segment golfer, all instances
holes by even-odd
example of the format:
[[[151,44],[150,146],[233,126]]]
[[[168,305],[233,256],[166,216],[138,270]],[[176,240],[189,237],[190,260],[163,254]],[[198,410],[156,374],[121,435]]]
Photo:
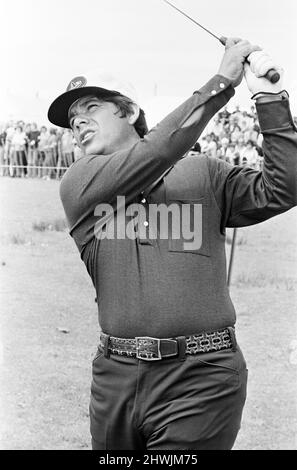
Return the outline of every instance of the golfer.
[[[61,183],[60,193],[72,236],[95,287],[101,332],[97,355],[93,360],[90,408],[92,447],[99,450],[174,450],[231,449],[239,431],[246,394],[247,377],[246,362],[236,340],[235,329],[236,316],[226,283],[225,228],[252,225],[284,212],[296,205],[297,137],[290,111],[287,93],[282,90],[282,79],[274,85],[263,77],[269,69],[276,66],[260,48],[237,38],[227,40],[225,52],[217,74],[148,133],[144,112],[120,83],[109,87],[82,75],[71,80],[66,91],[50,105],[48,116],[52,124],[71,129],[84,155],[67,170]],[[183,158],[192,147],[211,118],[230,100],[243,77],[244,69],[247,85],[255,100],[259,121],[264,138],[264,166],[261,172],[247,166],[233,166],[219,159],[200,156]]]

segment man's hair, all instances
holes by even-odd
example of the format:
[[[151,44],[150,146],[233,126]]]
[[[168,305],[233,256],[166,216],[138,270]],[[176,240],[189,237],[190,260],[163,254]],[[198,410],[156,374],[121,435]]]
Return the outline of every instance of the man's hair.
[[[103,101],[114,103],[117,106],[120,113],[120,118],[125,117],[133,112],[133,107],[134,102],[129,98],[123,95],[113,95],[115,96],[110,96],[102,98],[99,98]],[[145,117],[145,112],[141,109],[140,110],[139,116],[137,120],[134,124],[134,127],[136,131],[141,138],[148,133],[148,129]]]

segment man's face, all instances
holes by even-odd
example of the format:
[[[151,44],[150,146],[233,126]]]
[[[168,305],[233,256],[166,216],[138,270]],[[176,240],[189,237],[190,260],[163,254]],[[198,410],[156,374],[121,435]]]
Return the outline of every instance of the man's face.
[[[85,155],[98,154],[109,154],[114,152],[119,149],[128,137],[131,130],[131,126],[126,117],[120,117],[120,113],[116,105],[113,103],[103,101],[94,96],[87,96],[79,99],[71,106],[68,113],[69,123],[73,131],[75,139]]]

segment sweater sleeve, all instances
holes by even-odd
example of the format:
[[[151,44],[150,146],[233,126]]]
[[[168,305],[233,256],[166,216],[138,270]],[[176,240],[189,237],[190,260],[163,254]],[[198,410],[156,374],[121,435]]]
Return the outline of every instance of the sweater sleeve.
[[[263,143],[264,163],[261,172],[245,166],[233,166],[223,161],[216,159],[208,159],[209,171],[213,190],[217,203],[222,214],[222,220],[221,227],[241,227],[256,224],[288,210],[297,204],[297,132],[291,115],[288,98],[284,98],[279,101],[274,101],[257,104],[257,111],[261,130],[264,139]]]

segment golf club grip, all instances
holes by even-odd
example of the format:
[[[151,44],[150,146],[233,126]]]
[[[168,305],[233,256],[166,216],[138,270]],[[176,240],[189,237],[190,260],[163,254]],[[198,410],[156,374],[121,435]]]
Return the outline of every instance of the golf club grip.
[[[272,68],[266,73],[265,78],[271,82],[273,84],[278,82],[280,78],[280,74],[279,73],[276,69]]]
[[[280,78],[280,74],[278,73],[276,69],[272,68],[266,73],[265,78],[271,82],[273,84],[278,82]],[[219,39],[222,45],[223,43],[224,47],[226,45],[227,37],[223,36],[222,35]]]

